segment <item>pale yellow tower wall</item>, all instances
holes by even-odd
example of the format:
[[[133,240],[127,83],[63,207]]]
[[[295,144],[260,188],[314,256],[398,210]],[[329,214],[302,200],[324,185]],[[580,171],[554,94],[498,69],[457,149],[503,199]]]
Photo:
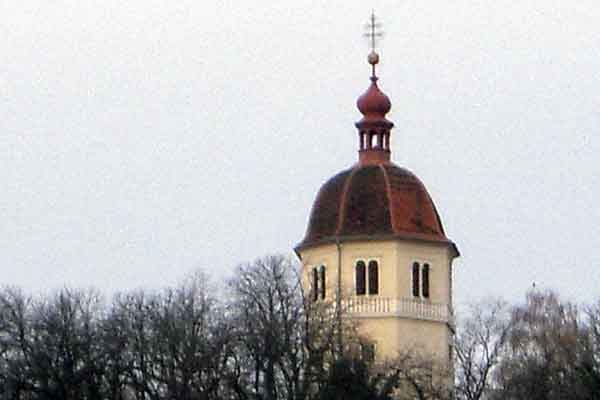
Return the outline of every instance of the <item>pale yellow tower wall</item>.
[[[343,300],[354,299],[369,301],[396,301],[417,302],[425,305],[436,304],[438,308],[447,306],[450,311],[452,302],[451,289],[451,269],[453,253],[449,246],[444,244],[407,240],[383,240],[381,241],[357,241],[329,244],[308,248],[300,251],[304,272],[304,282],[307,293],[311,287],[310,275],[313,268],[324,265],[327,271],[326,288],[327,300],[335,300],[338,279],[338,270],[341,269],[341,290]],[[360,332],[372,340],[376,346],[376,355],[378,359],[391,358],[408,351],[418,351],[426,357],[433,355],[440,361],[448,360],[451,331],[448,323],[421,319],[418,314],[413,318],[382,313],[349,313],[347,314],[357,321]],[[355,297],[355,265],[358,260],[377,260],[379,267],[379,294]],[[415,299],[412,294],[412,266],[414,262],[430,264],[430,297],[426,299]],[[341,268],[337,266],[341,259]]]
[[[388,317],[390,318],[361,318],[357,319],[360,334],[369,339],[373,340],[376,345],[376,358],[382,361],[387,359],[391,360],[409,355],[417,358],[422,357],[424,361],[434,360],[446,366],[449,355],[449,329],[444,323],[412,319]]]

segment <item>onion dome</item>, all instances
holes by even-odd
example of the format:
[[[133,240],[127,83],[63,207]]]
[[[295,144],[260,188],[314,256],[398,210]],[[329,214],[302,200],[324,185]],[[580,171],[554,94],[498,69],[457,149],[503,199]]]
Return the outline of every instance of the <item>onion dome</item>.
[[[378,77],[371,77],[372,82],[367,91],[357,99],[357,106],[359,110],[364,116],[361,122],[372,121],[384,121],[391,123],[385,119],[385,115],[391,110],[391,103],[387,95],[382,92],[377,85]]]
[[[359,97],[356,105],[364,117],[355,124],[358,130],[359,142],[359,158],[358,163],[329,179],[321,188],[313,205],[306,234],[301,243],[297,245],[296,251],[327,243],[336,243],[354,240],[374,240],[397,239],[418,240],[445,244],[451,247],[455,255],[459,254],[455,244],[446,237],[441,220],[433,201],[422,182],[411,172],[391,162],[390,139],[393,123],[385,118],[391,107],[390,99],[378,88],[375,67],[379,60],[379,56],[373,52],[368,57],[373,69],[370,86],[364,94]]]

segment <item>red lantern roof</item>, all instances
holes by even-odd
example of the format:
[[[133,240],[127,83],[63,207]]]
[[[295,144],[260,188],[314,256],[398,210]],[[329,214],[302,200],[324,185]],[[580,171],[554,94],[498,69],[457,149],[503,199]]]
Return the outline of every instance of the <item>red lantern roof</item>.
[[[380,120],[390,122],[385,119],[385,115],[391,110],[391,103],[387,95],[382,92],[377,85],[378,77],[371,77],[372,82],[367,91],[357,99],[357,106],[360,112],[364,115],[363,119],[359,122],[376,121]]]

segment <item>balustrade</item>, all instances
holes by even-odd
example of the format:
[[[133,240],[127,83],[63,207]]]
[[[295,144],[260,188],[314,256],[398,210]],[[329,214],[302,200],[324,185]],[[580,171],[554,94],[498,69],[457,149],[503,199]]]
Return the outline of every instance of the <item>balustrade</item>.
[[[380,317],[391,316],[411,318],[450,323],[453,323],[453,314],[448,304],[431,302],[427,301],[403,298],[389,298],[376,296],[370,297],[366,296],[346,298],[342,302],[342,306],[343,310],[358,317]]]

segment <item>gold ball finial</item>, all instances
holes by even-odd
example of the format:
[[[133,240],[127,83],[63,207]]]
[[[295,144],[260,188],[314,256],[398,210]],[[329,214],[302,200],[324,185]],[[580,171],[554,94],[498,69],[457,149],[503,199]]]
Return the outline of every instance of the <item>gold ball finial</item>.
[[[368,56],[368,63],[374,66],[375,65],[379,63],[379,55],[375,51],[371,51]]]

